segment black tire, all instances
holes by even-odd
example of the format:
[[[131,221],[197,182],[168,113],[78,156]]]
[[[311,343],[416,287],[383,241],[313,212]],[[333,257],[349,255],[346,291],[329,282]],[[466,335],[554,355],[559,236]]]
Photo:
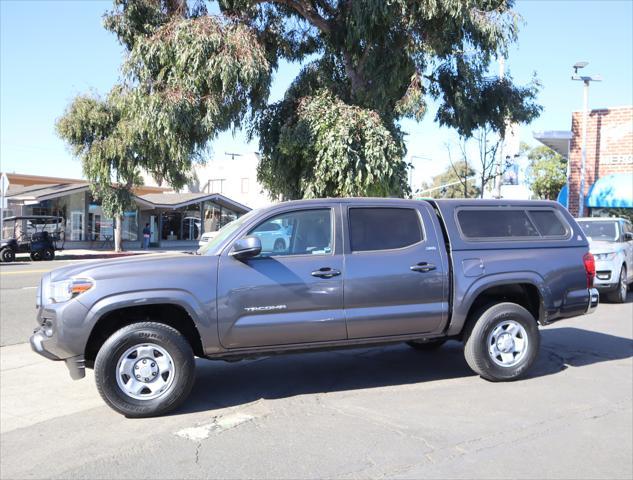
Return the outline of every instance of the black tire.
[[[410,341],[406,344],[417,350],[422,351],[434,351],[440,348],[446,341],[446,339],[432,339],[434,340],[422,341]]]
[[[491,381],[509,381],[518,379],[525,375],[536,359],[540,345],[540,335],[537,323],[531,313],[521,306],[513,303],[500,303],[488,307],[480,312],[469,325],[464,334],[464,352],[466,360],[471,369],[484,378]],[[495,332],[507,333],[502,329],[509,321],[521,326],[524,335],[527,339],[523,353],[517,355],[511,352],[503,353],[514,358],[506,365],[500,365],[502,358],[491,353],[491,349],[499,346],[497,342],[489,343]],[[501,330],[496,330],[498,326]]]
[[[625,303],[628,289],[627,281],[626,283],[627,273],[626,266],[622,265],[616,290],[607,294],[607,300],[614,303]]]
[[[4,263],[10,263],[14,261],[15,259],[15,252],[10,248],[4,248],[0,253],[0,261]]]
[[[281,239],[277,239],[274,244],[273,250],[276,252],[284,251],[286,247],[285,241]]]
[[[54,260],[55,256],[55,251],[51,248],[45,248],[42,252],[42,259],[46,261],[50,261]]]
[[[129,325],[117,331],[110,337],[106,341],[98,352],[94,366],[95,379],[98,390],[104,401],[116,411],[130,418],[140,418],[162,415],[178,407],[188,396],[193,386],[195,377],[195,362],[192,349],[186,338],[173,328],[163,324],[151,322],[143,322]],[[172,359],[174,370],[171,386],[156,398],[147,400],[133,398],[120,387],[117,379],[118,375],[118,362],[129,349],[146,344],[153,344],[165,350]]]
[[[32,261],[38,261],[42,260],[42,251],[40,250],[36,250],[38,251],[33,251],[30,253],[30,257]]]

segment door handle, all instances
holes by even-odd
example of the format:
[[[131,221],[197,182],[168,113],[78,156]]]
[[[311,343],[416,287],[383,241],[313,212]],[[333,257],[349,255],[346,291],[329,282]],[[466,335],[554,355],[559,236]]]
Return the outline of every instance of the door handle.
[[[311,275],[315,277],[325,278],[329,278],[340,275],[341,273],[339,270],[333,269],[329,267],[324,267],[317,270],[311,272]]]
[[[425,262],[421,262],[417,264],[410,267],[410,270],[417,272],[428,272],[436,269],[436,265]]]

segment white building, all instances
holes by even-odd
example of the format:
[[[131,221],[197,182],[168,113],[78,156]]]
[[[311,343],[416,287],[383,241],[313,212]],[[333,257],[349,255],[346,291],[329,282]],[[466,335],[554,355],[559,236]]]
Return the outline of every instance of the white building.
[[[194,171],[196,177],[192,183],[183,189],[183,192],[215,194],[220,194],[250,208],[258,208],[270,205],[273,201],[269,197],[263,186],[257,180],[257,166],[259,162],[259,154],[255,152],[240,154],[232,154],[228,153],[209,160],[205,165],[197,166]],[[145,185],[153,185],[157,184],[152,179],[145,176]]]

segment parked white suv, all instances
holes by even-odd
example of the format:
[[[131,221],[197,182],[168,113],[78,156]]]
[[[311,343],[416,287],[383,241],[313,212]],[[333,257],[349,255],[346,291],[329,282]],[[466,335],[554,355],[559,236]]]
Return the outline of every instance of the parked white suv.
[[[625,301],[628,287],[633,281],[633,226],[629,220],[621,218],[592,217],[576,219],[590,242],[590,252],[594,255],[596,266],[596,276],[593,284],[601,293],[605,293],[610,301],[621,303]]]

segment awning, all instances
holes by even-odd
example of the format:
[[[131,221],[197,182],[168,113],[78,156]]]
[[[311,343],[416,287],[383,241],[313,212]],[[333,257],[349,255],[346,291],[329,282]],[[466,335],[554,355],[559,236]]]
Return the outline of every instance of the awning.
[[[631,173],[623,173],[608,175],[597,180],[590,189],[586,197],[586,206],[592,208],[633,208],[633,172]]]
[[[562,188],[558,195],[557,200],[558,202],[566,208],[568,208],[568,184],[566,183]]]
[[[135,200],[139,204],[149,208],[175,209],[199,203],[205,201],[211,201],[225,207],[233,210],[239,213],[245,213],[251,210],[250,208],[235,201],[221,194],[215,193],[188,193],[158,193],[139,196],[135,196]]]
[[[534,131],[532,137],[556,152],[565,158],[569,158],[569,147],[572,136],[572,131]]]

